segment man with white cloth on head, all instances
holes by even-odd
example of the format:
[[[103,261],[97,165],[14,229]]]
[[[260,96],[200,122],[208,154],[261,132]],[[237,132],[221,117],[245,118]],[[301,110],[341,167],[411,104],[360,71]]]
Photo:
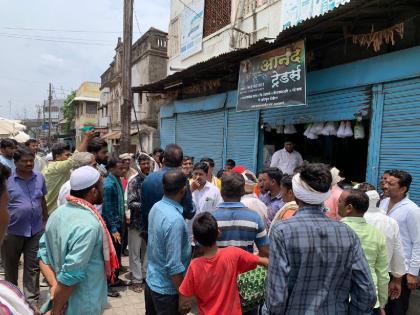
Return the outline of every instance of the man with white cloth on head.
[[[367,261],[365,257],[358,237],[348,226],[328,218],[323,212],[323,203],[330,195],[332,176],[327,166],[323,164],[303,164],[300,173],[293,176],[292,185],[294,195],[299,208],[295,215],[287,220],[276,223],[272,228],[270,236],[270,261],[268,269],[265,304],[263,308],[263,314],[303,314],[303,309],[306,314],[370,314],[376,302],[375,288]]]
[[[107,278],[112,281],[112,276],[119,266],[115,250],[112,243],[111,237],[101,216],[93,205],[102,203],[103,181],[98,171],[90,166],[85,166],[75,170],[71,175],[70,180],[71,189],[70,194],[67,198],[67,203],[57,208],[49,218],[45,232],[40,241],[40,248],[38,254],[41,270],[51,287],[51,299],[52,309],[51,314],[101,314],[107,302]]]

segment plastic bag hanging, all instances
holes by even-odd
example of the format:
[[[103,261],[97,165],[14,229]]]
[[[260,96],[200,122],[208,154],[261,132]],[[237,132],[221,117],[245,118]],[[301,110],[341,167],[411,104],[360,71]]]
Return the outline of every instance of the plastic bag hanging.
[[[308,136],[312,127],[312,124],[308,124],[307,128],[306,128],[304,133],[302,134],[306,137],[308,137]]]
[[[353,136],[353,132],[351,123],[350,121],[346,121],[344,133],[344,137],[351,137]]]
[[[324,127],[324,123],[322,122],[317,122],[319,123],[315,123],[313,129],[312,128],[312,133],[316,135],[320,135]]]
[[[330,131],[329,132],[330,128],[330,122],[327,122],[322,129],[320,133],[320,135],[328,136]]]
[[[284,130],[284,134],[293,134],[297,133],[295,126],[293,124],[289,124],[285,126]]]
[[[277,125],[276,128],[276,133],[279,134],[283,134],[284,132],[284,126],[282,125]]]
[[[337,122],[330,122],[329,129],[329,135],[332,136],[337,136],[338,128]]]
[[[354,128],[354,138],[357,139],[363,139],[365,138],[365,134],[364,127],[361,121],[357,121]]]
[[[345,136],[344,131],[345,133],[345,128],[346,126],[345,121],[341,121],[340,124],[340,125],[337,131],[337,137],[340,138],[344,138]]]

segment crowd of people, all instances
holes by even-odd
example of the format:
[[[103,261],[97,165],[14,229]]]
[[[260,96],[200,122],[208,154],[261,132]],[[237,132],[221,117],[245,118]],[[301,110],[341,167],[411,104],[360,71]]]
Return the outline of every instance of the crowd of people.
[[[419,287],[420,252],[420,209],[410,198],[411,175],[403,170],[388,170],[383,175],[378,188],[368,183],[343,184],[339,170],[332,166],[304,161],[291,141],[286,141],[283,149],[274,153],[270,166],[256,174],[230,159],[220,171],[215,170],[215,162],[209,157],[202,157],[196,162],[176,144],[170,144],[164,150],[157,148],[150,154],[136,153],[109,154],[106,141],[87,131],[82,142],[73,154],[65,144],[56,143],[51,148],[52,162],[37,154],[38,141],[32,139],[21,145],[10,139],[1,139],[0,146],[0,227],[1,262],[5,277],[0,282],[0,314],[101,314],[107,304],[107,297],[117,298],[121,295],[115,287],[128,286],[136,293],[144,293],[147,315],[185,314],[191,311],[206,314],[407,314],[411,292]],[[131,281],[122,280],[122,256],[128,252]],[[18,288],[18,269],[23,255],[23,293]],[[40,301],[40,285],[50,286],[48,301]]]

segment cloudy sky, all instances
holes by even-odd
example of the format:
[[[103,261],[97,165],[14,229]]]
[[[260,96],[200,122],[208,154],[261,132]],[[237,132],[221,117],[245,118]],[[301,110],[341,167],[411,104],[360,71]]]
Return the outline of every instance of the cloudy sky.
[[[0,0],[0,117],[9,117],[21,119],[36,116],[36,104],[41,104],[48,95],[48,82],[53,84],[56,98],[64,98],[72,89],[76,89],[84,80],[100,82],[100,76],[106,69],[112,60],[118,36],[122,35],[123,0]],[[169,0],[134,0],[134,7],[138,23],[134,20],[133,26],[134,34],[133,42],[151,26],[167,31],[169,20]]]

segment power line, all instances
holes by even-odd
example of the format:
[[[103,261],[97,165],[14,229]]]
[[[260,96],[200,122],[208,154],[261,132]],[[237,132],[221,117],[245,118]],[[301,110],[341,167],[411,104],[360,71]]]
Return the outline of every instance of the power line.
[[[15,36],[25,37],[36,38],[53,40],[57,40],[82,41],[95,42],[114,43],[114,41],[101,39],[79,38],[70,37],[54,36],[47,36],[34,34],[24,35],[26,34],[10,33],[1,33],[0,31],[0,34],[4,35]]]
[[[141,34],[139,23],[138,19],[135,8],[134,10],[133,10],[136,23],[139,33]]]
[[[0,37],[5,37],[9,38],[22,39],[39,41],[52,42],[60,43],[73,44],[81,45],[96,46],[108,46],[108,48],[111,44],[98,43],[92,42],[70,41],[60,40],[55,40],[42,38],[38,38],[25,36],[16,36],[10,35],[6,33],[0,33]]]
[[[121,31],[109,31],[89,30],[81,30],[61,29],[57,29],[39,28],[35,28],[17,27],[3,27],[3,29],[13,30],[30,31],[35,31],[54,32],[61,32],[80,33],[94,33],[113,34],[120,34],[123,32]]]
[[[201,16],[193,9],[189,6],[182,0],[177,0],[180,2],[187,8],[193,12],[194,13],[201,18],[203,17]]]
[[[3,27],[3,29],[11,30],[28,31],[52,32],[75,33],[92,33],[113,34],[122,34],[122,31],[110,31],[90,30],[84,30],[64,29],[43,28],[39,28],[19,27]]]

